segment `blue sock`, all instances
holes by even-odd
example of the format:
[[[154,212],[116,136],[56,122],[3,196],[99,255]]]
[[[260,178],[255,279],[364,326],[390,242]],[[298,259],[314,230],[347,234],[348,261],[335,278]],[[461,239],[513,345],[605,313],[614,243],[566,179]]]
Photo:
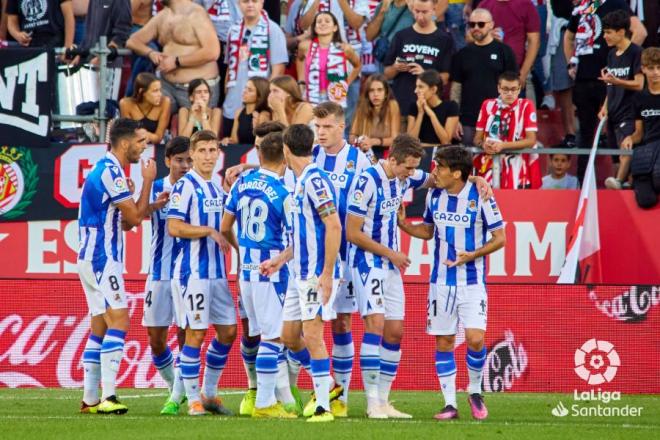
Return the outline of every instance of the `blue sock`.
[[[208,346],[206,354],[206,364],[204,372],[203,387],[205,397],[211,398],[216,396],[219,380],[226,364],[231,345],[222,344],[214,338]]]
[[[456,374],[456,368],[454,352],[444,352],[436,351],[435,356],[435,361],[436,371],[439,381],[441,390],[445,401],[445,405],[450,405],[457,409],[456,396],[456,388],[455,384]]]
[[[473,351],[468,348],[466,356],[466,360],[469,378],[468,393],[471,394],[480,394],[482,390],[482,381],[483,367],[485,363],[487,355],[487,351],[485,347],[479,351]]]
[[[332,364],[335,382],[343,387],[344,391],[340,399],[346,403],[348,400],[348,395],[352,373],[354,357],[354,345],[351,332],[346,333],[334,334],[333,335]]]

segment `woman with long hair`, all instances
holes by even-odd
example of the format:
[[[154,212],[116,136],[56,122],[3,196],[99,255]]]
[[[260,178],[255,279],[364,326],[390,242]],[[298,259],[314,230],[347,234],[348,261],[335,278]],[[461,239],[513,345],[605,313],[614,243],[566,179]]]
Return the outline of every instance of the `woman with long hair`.
[[[271,113],[268,106],[269,84],[269,80],[259,77],[253,77],[248,80],[242,94],[243,107],[236,114],[230,136],[221,140],[222,145],[233,144],[253,144],[255,139],[253,131],[255,127],[264,122],[270,121],[271,117]]]
[[[211,95],[211,90],[209,85],[204,79],[198,78],[190,82],[188,88],[188,93],[191,104],[190,108],[182,107],[179,109],[178,116],[179,135],[188,137],[197,131],[206,130],[210,130],[218,135],[220,129],[221,115],[221,110],[218,108],[213,108],[209,107]]]
[[[327,11],[316,13],[311,29],[311,39],[300,43],[298,47],[297,64],[298,79],[304,78],[305,94],[306,100],[314,105],[327,101],[331,101],[346,107],[348,90],[349,85],[360,76],[361,62],[359,57],[351,45],[342,41],[337,20],[333,14]]]
[[[300,90],[294,78],[288,75],[281,75],[270,80],[270,92],[268,96],[268,105],[272,114],[272,120],[279,122],[287,126],[294,124],[309,124],[313,118],[313,108],[311,104],[303,100]]]
[[[415,91],[418,100],[410,106],[408,118],[408,134],[419,138],[424,146],[436,146],[446,144],[450,144],[458,122],[459,108],[457,103],[451,100],[445,101],[441,99],[443,88],[443,82],[438,71],[431,69],[423,72],[417,76]]]
[[[387,80],[382,74],[375,74],[368,77],[364,84],[358,103],[349,138],[350,143],[356,145],[367,154],[375,147],[390,147],[394,138],[400,133],[400,109]]]
[[[160,143],[169,124],[170,114],[170,101],[168,97],[162,95],[161,82],[154,74],[144,72],[137,75],[134,85],[132,97],[126,97],[121,99],[119,103],[121,117],[133,119],[140,122],[142,126],[147,132],[147,142],[155,145]]]

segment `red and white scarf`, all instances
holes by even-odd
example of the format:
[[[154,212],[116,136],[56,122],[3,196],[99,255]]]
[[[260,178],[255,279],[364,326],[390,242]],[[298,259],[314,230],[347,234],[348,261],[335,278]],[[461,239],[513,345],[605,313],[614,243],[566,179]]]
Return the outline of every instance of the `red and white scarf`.
[[[325,100],[324,92],[321,88],[321,75],[325,73],[328,85],[326,91],[328,100],[346,107],[346,100],[348,88],[347,78],[348,74],[347,63],[347,59],[341,43],[331,43],[328,52],[325,72],[321,72],[320,53],[320,46],[317,38],[312,41],[307,57],[309,57],[305,74],[306,78],[306,97],[307,101],[315,105],[320,103]]]
[[[236,83],[238,76],[238,69],[241,62],[247,60],[248,74],[248,78],[257,77],[262,77],[267,78],[270,74],[270,53],[269,38],[270,22],[266,13],[263,10],[259,22],[250,30],[245,28],[245,23],[244,19],[230,27],[228,35],[228,75],[227,88],[233,87]],[[249,32],[248,36],[245,32]]]
[[[215,0],[207,10],[207,11],[212,22],[231,21],[231,14],[229,9],[228,0]]]
[[[576,44],[575,55],[580,56],[593,54],[595,41],[602,31],[600,23],[597,19],[596,12],[599,7],[607,1],[605,0],[581,0],[572,12],[573,16],[579,16],[577,31],[575,35]]]

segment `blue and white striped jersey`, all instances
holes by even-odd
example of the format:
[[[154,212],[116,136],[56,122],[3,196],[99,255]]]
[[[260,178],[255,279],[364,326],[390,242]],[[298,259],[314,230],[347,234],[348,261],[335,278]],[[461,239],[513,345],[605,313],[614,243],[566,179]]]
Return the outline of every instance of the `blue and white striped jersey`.
[[[282,178],[277,174],[265,169],[257,169],[252,172],[241,175],[232,187],[224,211],[236,216],[237,222],[240,261],[241,265],[239,275],[243,281],[284,282],[288,281],[288,270],[286,265],[278,272],[269,277],[260,275],[259,270],[260,263],[276,256],[285,248],[284,239],[289,227],[288,217],[291,206],[291,196],[289,191],[285,186]]]
[[[423,223],[435,225],[434,240],[435,247],[433,265],[430,282],[451,286],[460,286],[485,284],[486,266],[485,257],[481,257],[462,265],[450,268],[443,263],[447,260],[455,261],[457,251],[473,251],[483,246],[488,240],[487,236],[489,231],[493,231],[504,227],[502,216],[493,197],[484,202],[480,197],[477,186],[471,182],[467,182],[464,188],[456,195],[449,195],[445,189],[434,189],[428,192],[424,214]]]
[[[124,172],[117,158],[112,152],[107,152],[105,157],[98,161],[93,169],[87,177],[83,186],[78,218],[80,245],[78,259],[84,261],[91,261],[95,272],[102,271],[108,259],[118,262],[123,262],[123,233],[121,225],[121,213],[116,204],[131,198]]]
[[[215,181],[207,181],[192,169],[174,185],[169,204],[168,219],[179,219],[189,224],[197,226],[206,226],[219,230],[224,206],[225,193]],[[224,255],[217,244],[210,236],[198,239],[176,239],[177,252],[172,275],[173,279],[187,279],[191,277],[195,279],[213,279],[226,278],[225,263]]]
[[[336,200],[332,184],[326,173],[318,168],[315,162],[307,165],[297,180],[293,196],[292,210],[293,224],[293,271],[299,279],[306,280],[314,276],[319,276],[323,270],[325,255],[325,236],[326,228],[318,212],[330,204],[336,205]],[[339,275],[338,263],[335,270],[335,276]]]
[[[348,256],[348,244],[346,239],[345,230],[347,212],[349,197],[355,185],[356,179],[365,169],[371,166],[371,163],[364,153],[357,148],[345,142],[341,150],[335,155],[328,154],[320,145],[316,145],[313,149],[313,158],[319,168],[326,172],[335,189],[335,194],[338,202],[337,205],[338,212],[342,226],[342,233],[340,249],[340,256],[342,261],[346,261]]]
[[[175,239],[168,234],[166,225],[169,204],[166,204],[161,210],[154,211],[151,216],[151,241],[150,254],[151,258],[149,275],[153,281],[166,281],[171,279],[171,274],[175,256]],[[154,182],[150,196],[150,203],[154,203],[158,197],[163,192],[172,193],[172,186],[169,175],[164,178],[159,179]]]
[[[361,231],[375,241],[397,252],[399,248],[398,239],[397,212],[403,200],[404,193],[410,188],[416,189],[422,187],[429,178],[429,174],[418,169],[411,177],[404,180],[396,178],[388,178],[381,161],[365,170],[359,177],[348,207],[348,213],[365,218]],[[364,269],[371,268],[394,269],[395,267],[387,258],[368,252],[353,245],[350,249],[350,260],[353,267]]]

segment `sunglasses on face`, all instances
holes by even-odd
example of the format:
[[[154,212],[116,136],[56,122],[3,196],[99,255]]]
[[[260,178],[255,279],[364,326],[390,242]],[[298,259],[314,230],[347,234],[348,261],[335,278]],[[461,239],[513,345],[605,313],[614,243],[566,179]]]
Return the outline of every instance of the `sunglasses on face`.
[[[479,21],[473,22],[475,21],[469,21],[468,24],[469,28],[471,28],[472,29],[477,27],[481,29],[485,27],[489,22]]]
[[[251,31],[250,29],[246,29],[243,36],[241,45],[245,45],[249,42],[251,35]]]

